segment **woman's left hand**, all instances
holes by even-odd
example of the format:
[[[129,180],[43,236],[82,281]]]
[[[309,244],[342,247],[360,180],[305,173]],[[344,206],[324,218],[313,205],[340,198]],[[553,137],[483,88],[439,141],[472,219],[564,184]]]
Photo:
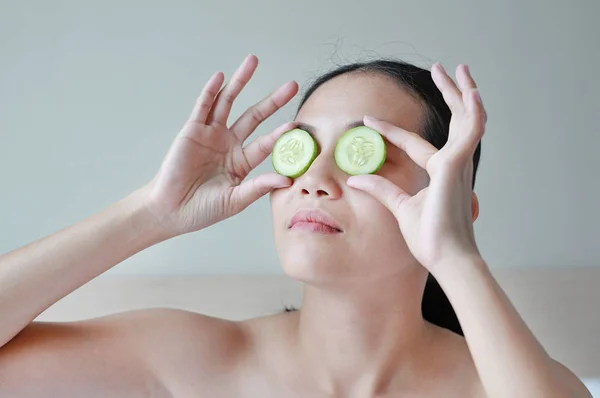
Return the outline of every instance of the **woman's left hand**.
[[[400,229],[409,248],[416,259],[434,275],[444,269],[444,264],[469,259],[481,259],[474,237],[472,201],[473,155],[484,133],[487,116],[474,81],[465,65],[460,65],[456,70],[457,86],[439,63],[432,67],[432,77],[452,112],[448,141],[442,149],[438,150],[421,136],[385,122],[365,117],[364,124],[378,131],[390,142],[405,151],[413,161],[429,173],[430,185],[412,196],[387,179],[379,175],[362,175],[350,177],[347,181],[348,185],[371,194],[390,210],[398,220]]]

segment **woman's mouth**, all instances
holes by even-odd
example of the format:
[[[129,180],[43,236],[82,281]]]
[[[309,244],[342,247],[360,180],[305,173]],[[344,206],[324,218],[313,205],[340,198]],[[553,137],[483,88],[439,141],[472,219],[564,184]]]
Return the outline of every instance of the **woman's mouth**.
[[[292,230],[301,230],[305,231],[316,232],[326,234],[334,234],[341,233],[340,230],[327,225],[316,222],[304,221],[300,221],[293,224],[290,228]]]
[[[343,231],[335,219],[320,209],[301,209],[294,215],[289,224],[288,229],[299,230],[329,234],[335,234],[343,232]]]

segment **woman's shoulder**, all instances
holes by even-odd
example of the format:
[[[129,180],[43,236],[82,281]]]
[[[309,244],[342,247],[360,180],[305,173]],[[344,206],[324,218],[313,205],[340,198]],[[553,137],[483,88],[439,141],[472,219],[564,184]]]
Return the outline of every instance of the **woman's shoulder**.
[[[285,352],[289,352],[290,344],[294,344],[294,326],[297,325],[298,314],[294,312],[285,312],[251,318],[239,323],[244,335],[247,349],[250,351],[247,357],[249,362],[264,363],[265,359],[269,363],[276,363],[279,359],[272,357],[278,353]]]
[[[248,396],[249,392],[262,392],[262,395],[251,393],[250,396],[267,396],[273,389],[274,376],[291,363],[286,358],[284,346],[290,341],[288,331],[292,330],[294,314],[281,313],[235,321],[189,311],[165,308],[156,308],[151,311],[155,326],[159,331],[150,332],[155,335],[147,340],[154,342],[147,347],[155,348],[150,361],[160,374],[164,384],[173,396],[196,396],[199,392],[215,396]]]
[[[170,355],[181,355],[176,361],[193,360],[202,360],[216,366],[218,361],[229,361],[232,365],[242,363],[250,353],[254,353],[259,346],[276,344],[280,339],[275,336],[285,336],[285,331],[290,329],[290,318],[295,314],[277,314],[236,321],[191,311],[171,308],[153,308],[114,315],[126,318],[131,327],[136,327],[141,319],[145,319],[146,333],[140,333],[140,339],[147,338],[148,342],[161,351],[167,350],[172,351]]]
[[[244,363],[244,359],[251,350],[249,346],[251,339],[243,322],[239,322],[185,310],[169,308],[152,308],[114,315],[114,317],[121,317],[133,329],[138,329],[137,336],[138,344],[144,347],[144,355],[148,368],[158,374],[158,378],[174,396],[191,396],[201,391],[213,391],[217,394],[230,393],[222,390],[228,383],[222,384],[222,376],[227,374],[229,383],[240,371],[240,366]]]

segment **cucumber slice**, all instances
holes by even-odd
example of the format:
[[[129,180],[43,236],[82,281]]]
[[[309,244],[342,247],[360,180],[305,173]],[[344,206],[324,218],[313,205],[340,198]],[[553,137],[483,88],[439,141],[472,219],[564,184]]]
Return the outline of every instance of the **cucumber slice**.
[[[307,171],[317,154],[317,144],[313,137],[307,132],[301,129],[293,129],[280,136],[274,145],[272,155],[272,163],[275,171],[279,174],[293,178],[300,176]]]
[[[375,130],[366,126],[360,126],[351,129],[344,133],[338,141],[335,150],[335,160],[338,166],[345,172],[351,175],[368,174],[374,173],[380,169],[384,163],[386,158],[386,147],[382,136]]]

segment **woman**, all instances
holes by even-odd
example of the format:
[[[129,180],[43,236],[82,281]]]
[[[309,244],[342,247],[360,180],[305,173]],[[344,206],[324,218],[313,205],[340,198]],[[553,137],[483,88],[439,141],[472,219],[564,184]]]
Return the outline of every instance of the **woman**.
[[[211,77],[153,180],[111,207],[71,227],[0,257],[0,396],[173,397],[509,397],[590,397],[588,391],[570,371],[549,357],[525,325],[491,275],[476,246],[472,225],[478,214],[478,200],[471,188],[486,116],[476,86],[466,66],[457,68],[457,85],[437,63],[430,72],[403,64],[384,61],[341,69],[320,79],[307,94],[294,121],[246,145],[241,145],[258,125],[296,95],[297,84],[288,82],[227,127],[232,104],[257,67],[257,58],[249,55],[226,86],[222,72]],[[71,323],[32,323],[36,316],[65,295],[139,251],[170,238],[207,227],[236,214],[270,191],[276,248],[286,275],[305,283],[303,305],[299,311],[235,322],[169,309],[147,309]],[[387,161],[377,174],[350,177],[337,167],[332,154],[337,140],[349,128],[362,123],[379,131],[387,140]],[[309,131],[319,144],[319,154],[305,174],[293,180],[272,172],[244,182],[246,176],[269,155],[277,137],[296,126]],[[429,274],[436,278],[453,306],[465,337],[423,319],[423,289]]]

